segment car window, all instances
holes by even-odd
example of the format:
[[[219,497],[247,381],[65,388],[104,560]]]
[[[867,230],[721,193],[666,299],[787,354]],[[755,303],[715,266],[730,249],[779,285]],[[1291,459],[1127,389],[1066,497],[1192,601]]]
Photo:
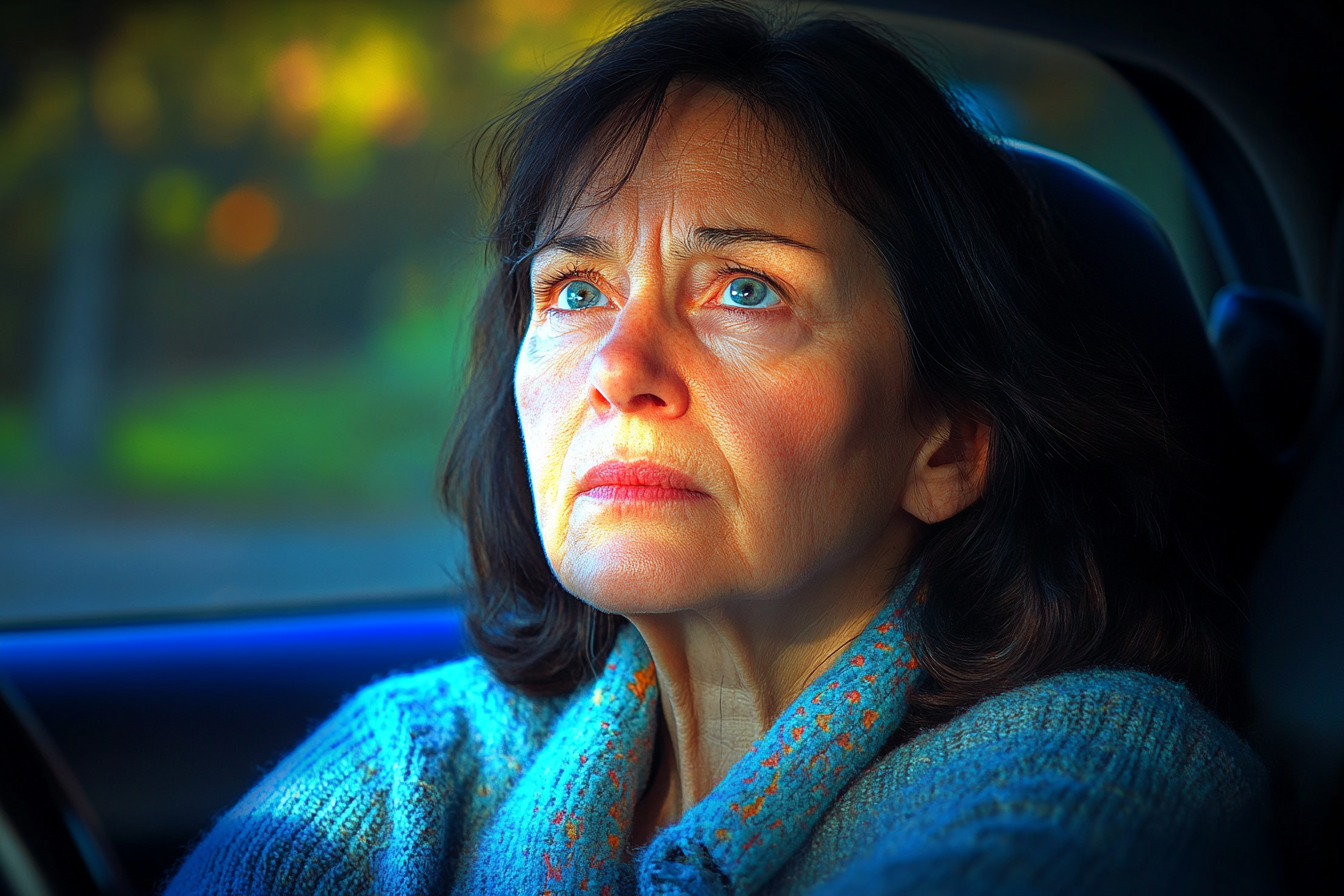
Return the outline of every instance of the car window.
[[[607,0],[535,0],[318,4],[275,0],[266,3],[122,4],[95,34],[50,27],[33,46],[7,48],[0,88],[0,625],[11,626],[384,600],[441,600],[458,579],[464,558],[460,536],[434,503],[434,473],[462,377],[470,303],[481,280],[481,214],[468,157],[474,136],[516,93],[639,11]],[[886,16],[985,129],[1071,153],[1131,189],[1169,231],[1201,302],[1221,284],[1187,192],[1180,159],[1139,98],[1096,58],[1050,42],[920,17]]]

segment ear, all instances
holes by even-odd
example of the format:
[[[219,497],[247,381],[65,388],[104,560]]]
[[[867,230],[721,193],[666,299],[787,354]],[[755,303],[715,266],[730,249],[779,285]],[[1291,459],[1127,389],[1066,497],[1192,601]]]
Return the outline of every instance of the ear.
[[[991,429],[987,424],[968,419],[956,420],[941,416],[919,447],[909,472],[901,508],[924,522],[931,524],[949,519],[973,503],[982,495],[985,485]]]

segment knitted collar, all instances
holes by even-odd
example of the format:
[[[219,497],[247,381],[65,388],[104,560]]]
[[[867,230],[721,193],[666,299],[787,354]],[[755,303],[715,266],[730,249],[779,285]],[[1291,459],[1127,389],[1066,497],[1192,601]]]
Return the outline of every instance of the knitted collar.
[[[542,750],[484,832],[466,882],[470,892],[662,896],[747,896],[759,890],[806,841],[829,805],[856,774],[871,764],[902,718],[908,695],[921,674],[911,653],[903,622],[917,572],[909,573],[885,606],[828,671],[817,678],[733,767],[719,785],[638,855],[635,868],[622,861],[636,800],[648,780],[658,719],[658,693],[655,670],[646,645],[632,625],[622,631],[600,676],[572,699]]]

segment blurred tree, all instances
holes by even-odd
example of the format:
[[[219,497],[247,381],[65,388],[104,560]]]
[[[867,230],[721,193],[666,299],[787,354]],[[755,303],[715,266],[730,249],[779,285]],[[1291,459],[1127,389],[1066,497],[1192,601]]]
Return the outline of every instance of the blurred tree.
[[[42,444],[50,458],[83,472],[96,461],[103,444],[102,434],[108,394],[108,368],[113,315],[120,262],[122,180],[120,160],[91,132],[69,156],[70,171],[65,180],[53,292],[50,300],[41,383]]]

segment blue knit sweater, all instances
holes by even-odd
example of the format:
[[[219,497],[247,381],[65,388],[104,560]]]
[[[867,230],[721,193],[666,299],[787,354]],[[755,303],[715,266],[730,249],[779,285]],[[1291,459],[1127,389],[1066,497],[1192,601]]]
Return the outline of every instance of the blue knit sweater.
[[[531,698],[500,684],[477,658],[387,680],[361,691],[219,821],[181,866],[166,894],[432,894],[734,894],[889,894],[1260,893],[1274,890],[1265,825],[1268,815],[1264,770],[1251,751],[1177,684],[1135,671],[1101,669],[1055,676],[992,698],[891,751],[885,748],[919,675],[903,632],[904,593],[898,595],[827,673],[813,682],[712,793],[632,857],[627,838],[635,803],[648,780],[658,719],[656,670],[637,631],[627,626],[596,680],[567,697]]]

